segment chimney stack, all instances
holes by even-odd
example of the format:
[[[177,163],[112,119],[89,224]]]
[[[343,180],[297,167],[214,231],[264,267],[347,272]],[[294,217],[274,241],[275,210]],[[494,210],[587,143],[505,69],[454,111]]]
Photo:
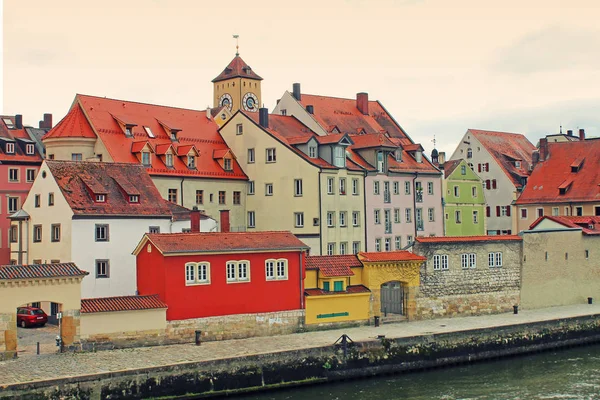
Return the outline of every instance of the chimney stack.
[[[582,127],[580,130],[579,128],[579,139],[583,141],[584,139],[585,141],[585,131]]]
[[[223,232],[230,232],[230,221],[229,210],[220,210],[220,224],[221,228],[220,231]]]
[[[306,111],[310,114],[314,114],[314,106],[312,105],[307,105],[306,107]]]
[[[192,233],[199,233],[200,231],[200,212],[197,206],[194,206],[191,212],[190,211],[191,222],[190,229]]]
[[[439,152],[438,157],[438,163],[441,165],[445,163],[446,162],[445,153],[445,152],[441,151],[443,152]]]
[[[211,120],[212,116],[211,112],[211,108],[208,106],[207,105],[206,114],[206,118],[209,120]]]
[[[532,155],[532,169],[536,168],[535,167],[538,163],[540,159],[540,152],[537,150],[533,150]]]
[[[545,161],[548,155],[548,142],[547,138],[541,138],[539,144],[539,161],[541,162]]]
[[[300,83],[294,83],[293,86],[293,96],[297,101],[301,101],[301,88]]]
[[[15,128],[18,129],[22,129],[23,127],[23,122],[22,115],[20,114],[16,114],[15,117]]]
[[[567,135],[569,136],[573,136],[573,131],[571,130],[567,130]]]
[[[368,93],[362,92],[356,94],[356,105],[358,109],[362,114],[367,115],[369,114],[368,95]]]
[[[259,125],[264,128],[268,129],[269,127],[269,117],[268,108],[260,108],[259,111]]]
[[[43,116],[43,120],[39,121],[39,129],[46,129],[50,130],[52,127],[52,114],[50,113],[45,113]]]

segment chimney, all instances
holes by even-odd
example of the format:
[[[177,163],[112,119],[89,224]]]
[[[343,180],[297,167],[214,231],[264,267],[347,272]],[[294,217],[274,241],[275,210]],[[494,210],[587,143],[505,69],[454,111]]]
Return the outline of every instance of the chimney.
[[[440,165],[444,164],[446,160],[445,157],[445,152],[441,151],[443,152],[439,152],[438,157],[438,162]]]
[[[45,113],[43,117],[44,124],[44,128],[49,129],[53,128],[52,127],[52,114],[50,113]]]
[[[212,116],[211,113],[211,109],[208,105],[206,111],[206,118],[209,120],[211,120]]]
[[[269,128],[269,119],[268,108],[259,108],[259,125],[264,128]]]
[[[542,162],[546,160],[548,151],[548,142],[547,138],[541,138],[539,144],[539,161]]]
[[[221,227],[220,231],[223,232],[230,232],[230,227],[229,210],[220,210],[220,223]]]
[[[191,223],[190,227],[192,233],[199,233],[200,231],[200,212],[197,206],[194,206],[191,212],[190,213]]]
[[[301,101],[301,88],[300,83],[294,83],[293,86],[293,96],[297,101]]]
[[[569,136],[573,136],[573,131],[571,130],[567,130],[567,135]]]
[[[539,162],[540,158],[540,152],[537,150],[533,150],[532,155],[532,171]]]
[[[582,127],[580,130],[579,128],[579,139],[583,141],[584,139],[585,141],[585,131]]]
[[[314,106],[312,105],[307,105],[306,107],[306,111],[310,114],[314,114]]]
[[[21,129],[23,128],[22,115],[20,114],[16,114],[15,117],[15,128],[17,129]]]
[[[368,93],[362,92],[356,94],[356,105],[358,109],[362,114],[367,115],[369,114],[368,97]]]

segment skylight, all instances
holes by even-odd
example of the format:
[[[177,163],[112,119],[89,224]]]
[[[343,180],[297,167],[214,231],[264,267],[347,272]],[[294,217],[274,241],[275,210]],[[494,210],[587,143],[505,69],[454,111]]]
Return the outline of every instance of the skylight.
[[[150,127],[145,126],[143,127],[145,131],[150,138],[155,138],[155,136],[152,131]]]

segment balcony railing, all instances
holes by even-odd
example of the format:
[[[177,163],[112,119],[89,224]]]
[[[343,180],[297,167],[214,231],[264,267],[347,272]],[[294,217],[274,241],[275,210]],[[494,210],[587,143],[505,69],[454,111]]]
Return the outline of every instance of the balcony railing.
[[[388,190],[386,191],[384,191],[384,203],[391,203],[391,198],[390,191]]]

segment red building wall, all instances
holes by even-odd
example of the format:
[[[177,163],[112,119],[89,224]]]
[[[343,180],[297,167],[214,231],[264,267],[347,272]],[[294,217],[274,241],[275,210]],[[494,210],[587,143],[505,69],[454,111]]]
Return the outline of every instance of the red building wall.
[[[272,312],[303,309],[303,287],[305,254],[299,251],[289,252],[271,252],[236,254],[213,254],[186,256],[173,256],[165,257],[153,246],[150,254],[144,247],[137,257],[137,273],[138,291],[140,295],[157,294],[168,305],[167,320],[176,320],[236,314]],[[186,286],[185,265],[189,262],[210,262],[210,284],[190,286]],[[233,260],[250,260],[250,282],[226,283],[226,263]],[[265,261],[269,259],[282,259],[288,259],[288,280],[266,280]],[[162,292],[157,280],[164,280],[164,291]]]

